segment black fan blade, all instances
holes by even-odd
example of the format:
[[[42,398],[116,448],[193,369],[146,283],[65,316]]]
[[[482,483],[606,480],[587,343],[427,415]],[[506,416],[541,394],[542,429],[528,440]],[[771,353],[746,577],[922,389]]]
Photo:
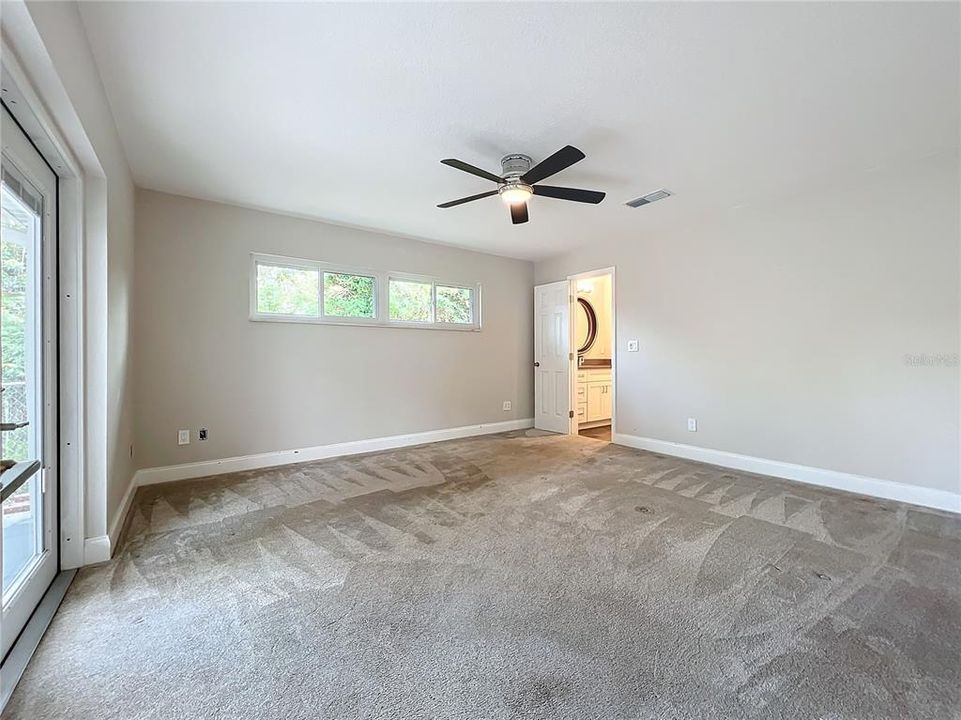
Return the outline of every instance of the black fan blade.
[[[572,201],[594,204],[600,203],[605,197],[605,193],[596,191],[559,187],[534,185],[532,189],[534,194],[543,196]]]
[[[530,185],[557,173],[585,158],[584,153],[569,144],[532,168],[520,179],[525,183]]]
[[[513,224],[519,224],[528,222],[529,218],[527,204],[525,203],[510,204],[511,217]]]
[[[437,205],[438,208],[448,208],[497,194],[497,190],[490,191],[462,198]]]
[[[504,178],[498,176],[464,162],[456,159],[445,159],[440,161],[444,164],[480,177],[499,183],[505,183]]]

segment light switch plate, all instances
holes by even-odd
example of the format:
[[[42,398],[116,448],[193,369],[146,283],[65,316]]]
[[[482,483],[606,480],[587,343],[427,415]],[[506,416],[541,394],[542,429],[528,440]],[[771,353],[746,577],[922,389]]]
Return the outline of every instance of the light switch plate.
[[[185,445],[190,444],[190,429],[183,429],[178,431],[178,445]]]
[[[627,348],[628,352],[638,352],[638,340],[629,340],[627,344]]]

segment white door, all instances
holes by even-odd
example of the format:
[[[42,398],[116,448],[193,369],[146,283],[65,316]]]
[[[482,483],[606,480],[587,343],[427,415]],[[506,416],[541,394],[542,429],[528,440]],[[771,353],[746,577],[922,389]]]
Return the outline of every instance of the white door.
[[[2,112],[2,162],[0,244],[0,303],[2,307],[0,343],[0,444],[2,499],[2,534],[0,538],[2,614],[0,621],[0,645],[5,656],[59,570],[56,532],[58,483],[57,446],[56,217],[56,177],[4,108]]]
[[[570,430],[571,393],[570,388],[570,285],[568,280],[534,287],[534,316],[535,428],[567,434]]]

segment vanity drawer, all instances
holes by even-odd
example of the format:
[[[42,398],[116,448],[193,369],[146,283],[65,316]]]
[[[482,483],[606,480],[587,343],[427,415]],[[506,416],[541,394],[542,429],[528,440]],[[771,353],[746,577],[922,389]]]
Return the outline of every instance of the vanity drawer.
[[[586,386],[582,384],[578,384],[576,390],[577,402],[579,403],[586,402]]]
[[[587,407],[586,403],[579,402],[577,406],[576,417],[578,422],[586,422],[587,418]]]
[[[586,370],[586,376],[582,382],[612,382],[612,371],[608,368],[604,368],[600,369]]]

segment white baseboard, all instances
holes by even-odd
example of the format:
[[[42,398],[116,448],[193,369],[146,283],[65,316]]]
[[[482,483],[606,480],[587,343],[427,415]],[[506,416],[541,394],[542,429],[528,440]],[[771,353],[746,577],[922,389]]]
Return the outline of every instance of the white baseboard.
[[[408,434],[375,438],[304,448],[271,452],[138,470],[135,476],[136,487],[160,483],[284,465],[308,462],[340,456],[347,456],[441,441],[529,428],[533,426],[533,418],[458,427]]]
[[[120,534],[123,530],[123,526],[137,490],[136,472],[131,479],[119,506],[113,517],[108,530],[108,535],[112,553],[117,548]]]
[[[119,537],[137,489],[142,486],[174,481],[198,478],[234,472],[272,467],[418,445],[447,440],[532,428],[533,418],[474,425],[310,447],[160,467],[141,469],[135,473],[109,526],[109,535],[85,540],[84,565],[109,560],[118,543]]]
[[[83,565],[89,565],[109,561],[118,546],[119,537],[136,492],[137,486],[135,474],[131,479],[119,506],[112,518],[107,535],[84,539]]]
[[[97,536],[99,537],[87,538],[84,541],[83,565],[90,565],[109,561],[111,557],[111,541],[109,535]]]
[[[791,480],[884,499],[893,500],[957,513],[961,513],[961,494],[847,473],[750,456],[678,443],[618,433],[613,436],[613,442],[620,445],[768,476]]]

